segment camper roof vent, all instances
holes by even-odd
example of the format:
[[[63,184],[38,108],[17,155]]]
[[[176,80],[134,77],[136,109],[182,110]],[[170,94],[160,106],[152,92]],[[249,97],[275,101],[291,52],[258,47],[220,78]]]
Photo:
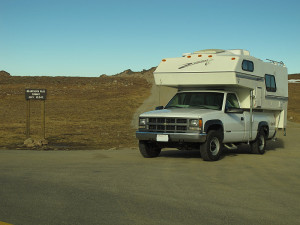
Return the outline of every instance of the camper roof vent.
[[[213,54],[225,52],[225,50],[219,49],[204,49],[206,50],[195,51],[194,54]]]
[[[240,49],[234,49],[232,50],[226,50],[229,52],[236,55],[243,55],[250,56],[250,52],[248,50]]]
[[[206,50],[195,51],[194,54],[213,54],[230,55],[243,55],[250,56],[250,52],[246,50],[242,49],[222,50],[224,49],[204,49]]]
[[[186,57],[187,56],[192,55],[192,53],[184,53],[183,52],[182,57]]]

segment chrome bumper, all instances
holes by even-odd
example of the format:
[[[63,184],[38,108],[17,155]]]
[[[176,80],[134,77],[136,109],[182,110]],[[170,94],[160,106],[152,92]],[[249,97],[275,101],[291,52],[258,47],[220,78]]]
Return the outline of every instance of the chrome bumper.
[[[169,142],[197,142],[202,143],[206,141],[206,134],[204,133],[162,133],[150,132],[146,132],[136,131],[136,135],[137,139],[142,140],[156,141],[156,139],[157,135],[161,135],[161,134],[170,136],[169,137]]]

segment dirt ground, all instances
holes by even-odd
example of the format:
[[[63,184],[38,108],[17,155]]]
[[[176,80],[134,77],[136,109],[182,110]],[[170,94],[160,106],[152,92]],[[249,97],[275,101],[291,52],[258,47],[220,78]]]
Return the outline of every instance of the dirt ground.
[[[137,118],[140,113],[151,110],[156,106],[165,104],[177,90],[170,88],[153,86],[153,72],[155,68],[138,72],[127,70],[119,74],[112,76],[103,75],[99,77],[90,78],[80,77],[24,77],[12,76],[0,70],[0,149],[24,149],[24,141],[26,137],[26,111],[25,88],[47,89],[46,112],[46,138],[50,143],[43,149],[102,149],[129,148],[138,146],[135,136],[135,131],[137,127]],[[289,83],[289,92],[288,120],[300,123],[300,83]],[[30,101],[31,111],[31,138],[40,139],[42,135],[41,122],[41,101]],[[290,79],[300,78],[299,74],[290,75]]]

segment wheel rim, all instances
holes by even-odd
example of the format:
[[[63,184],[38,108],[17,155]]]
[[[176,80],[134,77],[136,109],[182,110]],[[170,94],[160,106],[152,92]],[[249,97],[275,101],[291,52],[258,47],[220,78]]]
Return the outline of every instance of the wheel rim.
[[[258,147],[260,151],[264,150],[265,142],[264,136],[262,135],[260,135],[258,142]]]
[[[210,145],[210,149],[209,149],[212,155],[214,156],[218,154],[220,147],[220,143],[218,139],[218,138],[215,137],[211,140]]]

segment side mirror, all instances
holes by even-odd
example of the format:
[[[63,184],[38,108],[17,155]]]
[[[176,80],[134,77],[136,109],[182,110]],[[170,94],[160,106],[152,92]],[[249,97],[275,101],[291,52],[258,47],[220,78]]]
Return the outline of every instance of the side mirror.
[[[225,111],[227,113],[240,113],[240,114],[244,112],[244,109],[240,108],[226,108]]]
[[[162,106],[158,106],[154,109],[157,110],[161,110],[165,108]]]

